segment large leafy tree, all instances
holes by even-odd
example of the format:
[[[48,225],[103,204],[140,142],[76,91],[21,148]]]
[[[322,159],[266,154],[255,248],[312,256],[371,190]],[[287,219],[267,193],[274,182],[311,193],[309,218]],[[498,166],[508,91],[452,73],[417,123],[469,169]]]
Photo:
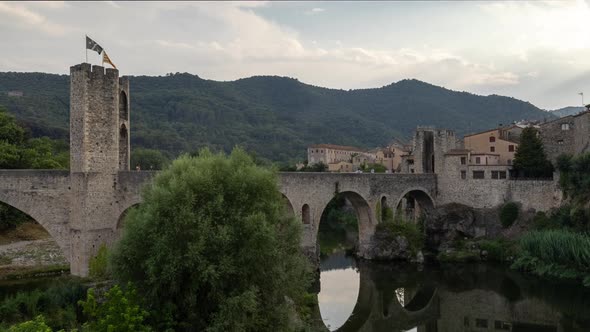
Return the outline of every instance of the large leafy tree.
[[[173,162],[170,167],[158,174],[151,185],[145,189],[143,204],[129,213],[125,221],[125,231],[111,257],[112,269],[116,278],[123,282],[132,281],[150,306],[158,330],[171,329],[196,331],[282,331],[289,330],[287,297],[297,301],[304,295],[309,281],[306,261],[299,249],[300,225],[294,218],[286,217],[282,199],[277,187],[277,176],[270,170],[257,166],[243,150],[235,149],[229,157],[204,150],[197,157],[183,156]]]
[[[538,135],[538,131],[532,127],[526,127],[520,135],[520,143],[516,152],[513,165],[519,176],[538,178],[547,177],[552,177],[553,166],[546,156],[542,142]]]

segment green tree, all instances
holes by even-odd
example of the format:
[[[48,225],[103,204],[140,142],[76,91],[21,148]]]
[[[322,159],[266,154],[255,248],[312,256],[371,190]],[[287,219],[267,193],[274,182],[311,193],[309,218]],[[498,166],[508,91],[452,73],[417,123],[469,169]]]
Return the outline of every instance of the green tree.
[[[256,166],[250,157],[242,149],[235,149],[229,157],[204,150],[197,157],[183,156],[176,160],[165,170],[157,175],[152,184],[144,192],[144,203],[127,215],[124,234],[111,255],[114,276],[120,280],[133,282],[150,305],[159,331],[170,327],[179,330],[234,331],[280,331],[289,329],[289,306],[285,298],[289,297],[298,303],[309,285],[307,262],[300,252],[299,244],[301,225],[292,218],[287,217],[282,198],[277,187],[277,177],[273,171]]]
[[[105,299],[98,301],[94,288],[88,289],[86,301],[78,301],[83,310],[84,314],[88,317],[89,321],[84,324],[84,330],[93,331],[124,332],[147,332],[152,330],[143,323],[148,313],[139,306],[136,290],[129,283],[127,289],[123,290],[118,284],[113,287],[105,294]]]
[[[27,321],[13,326],[8,329],[8,332],[52,332],[52,330],[45,322],[43,316],[38,316],[33,320]]]
[[[140,166],[141,170],[160,170],[169,164],[169,160],[161,151],[152,149],[141,148],[137,148],[132,150],[131,157],[131,168],[135,169],[136,166]]]
[[[538,131],[532,127],[526,127],[520,135],[520,142],[517,151],[516,151],[513,165],[518,174],[527,177],[539,178],[542,177],[552,177],[553,166],[546,156],[542,142],[538,136]]]

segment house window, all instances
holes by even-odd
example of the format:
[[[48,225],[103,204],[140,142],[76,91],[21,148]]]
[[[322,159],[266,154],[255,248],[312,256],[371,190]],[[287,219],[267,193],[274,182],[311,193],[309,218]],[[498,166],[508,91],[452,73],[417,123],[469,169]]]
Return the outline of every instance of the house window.
[[[411,169],[411,173],[414,173],[414,169]]]
[[[461,174],[461,179],[466,179],[466,171],[464,170],[462,170],[460,174]]]
[[[476,157],[476,164],[480,164],[481,162],[481,161],[480,157]]]
[[[466,163],[466,157],[461,157],[461,165],[465,165]]]
[[[569,130],[570,128],[569,123],[565,123],[561,124],[561,130]]]
[[[495,152],[495,147],[493,146],[490,147],[490,152]]]
[[[491,178],[494,179],[498,179],[499,177],[498,171],[492,171],[491,174]]]
[[[499,178],[502,179],[506,179],[507,177],[506,171],[499,171]]]
[[[495,323],[494,328],[497,330],[507,330],[509,331],[511,327],[511,324],[508,322],[499,321],[495,321]]]
[[[507,163],[508,165],[512,165],[512,159],[507,159]]]
[[[514,145],[509,145],[508,148],[509,153],[510,152],[514,152]]]
[[[490,136],[489,138],[489,142],[495,142],[495,137],[494,136]]]
[[[473,179],[484,179],[485,177],[485,172],[483,171],[473,171]]]

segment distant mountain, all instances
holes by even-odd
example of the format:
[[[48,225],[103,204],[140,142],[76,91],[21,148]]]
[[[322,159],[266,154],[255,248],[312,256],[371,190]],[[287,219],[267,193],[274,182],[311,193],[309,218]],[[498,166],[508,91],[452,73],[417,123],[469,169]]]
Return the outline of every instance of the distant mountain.
[[[335,90],[304,84],[295,79],[275,76],[259,76],[227,82],[221,82],[202,79],[195,75],[185,73],[160,77],[138,76],[131,77],[131,134],[133,146],[159,149],[175,155],[183,151],[193,151],[204,146],[227,150],[238,144],[264,158],[279,161],[304,160],[307,144],[324,143],[370,147],[383,146],[394,138],[408,139],[417,125],[429,125],[456,130],[458,134],[478,131],[523,119],[541,119],[554,117],[529,103],[512,98],[495,95],[481,96],[465,92],[457,92],[416,80],[404,80],[379,88],[355,90]],[[0,72],[0,102],[36,135],[68,138],[69,77],[65,75]]]
[[[548,111],[552,114],[558,117],[562,117],[577,114],[585,110],[585,107],[578,106],[580,107],[572,106],[568,106],[570,107],[566,107],[551,111]]]

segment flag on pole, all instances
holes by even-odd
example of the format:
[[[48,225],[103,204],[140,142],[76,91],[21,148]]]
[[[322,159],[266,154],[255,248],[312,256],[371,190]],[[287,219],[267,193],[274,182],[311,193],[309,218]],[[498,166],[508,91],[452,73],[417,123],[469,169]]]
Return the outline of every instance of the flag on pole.
[[[86,37],[86,49],[89,49],[95,51],[100,55],[102,53],[103,49],[100,45],[93,40],[87,36]]]
[[[583,92],[579,92],[578,94],[582,96],[583,96]]]
[[[107,51],[104,51],[102,52],[103,56],[103,63],[105,63],[105,62],[110,64],[114,69],[117,69],[113,62],[111,60],[108,56],[106,52]]]

